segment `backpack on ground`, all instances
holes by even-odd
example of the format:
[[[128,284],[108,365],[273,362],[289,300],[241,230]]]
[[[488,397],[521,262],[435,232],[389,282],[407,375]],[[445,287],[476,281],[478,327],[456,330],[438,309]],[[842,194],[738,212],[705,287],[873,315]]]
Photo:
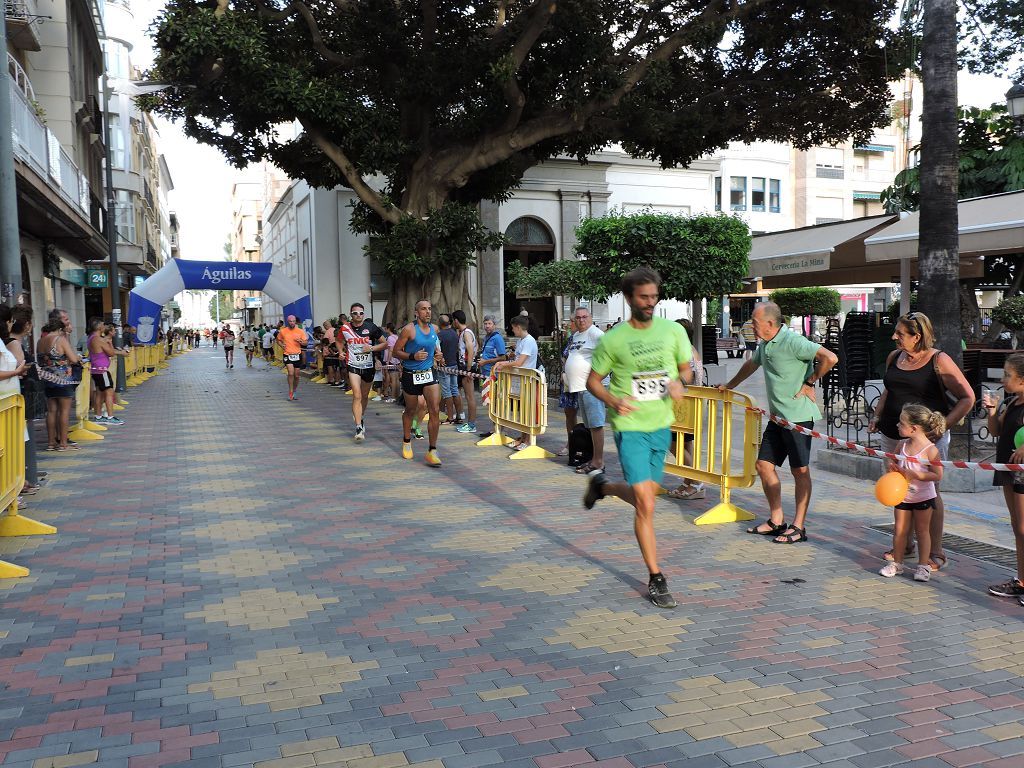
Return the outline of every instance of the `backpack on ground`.
[[[590,430],[582,424],[577,424],[570,433],[568,443],[568,465],[574,467],[583,465],[591,461],[593,457],[593,443]]]

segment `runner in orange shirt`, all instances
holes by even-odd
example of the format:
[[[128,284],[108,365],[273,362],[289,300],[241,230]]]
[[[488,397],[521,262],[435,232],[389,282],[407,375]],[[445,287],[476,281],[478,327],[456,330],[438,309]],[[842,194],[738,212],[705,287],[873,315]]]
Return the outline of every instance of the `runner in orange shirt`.
[[[297,389],[299,380],[299,371],[303,366],[303,351],[307,342],[307,334],[303,328],[297,326],[297,318],[290,314],[287,318],[287,325],[279,330],[275,342],[283,349],[283,357],[286,368],[289,390],[289,399],[293,401],[298,399],[295,393]]]

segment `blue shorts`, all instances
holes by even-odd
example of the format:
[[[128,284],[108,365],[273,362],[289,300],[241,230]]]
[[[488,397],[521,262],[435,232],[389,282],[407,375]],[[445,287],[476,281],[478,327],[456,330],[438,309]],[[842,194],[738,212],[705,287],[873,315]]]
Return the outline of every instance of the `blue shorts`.
[[[668,427],[652,432],[644,432],[630,431],[613,433],[625,479],[627,484],[634,485],[649,481],[660,484],[664,474],[665,457],[671,443],[671,431]]]
[[[459,394],[458,376],[455,374],[440,372],[437,374],[441,387],[441,395],[442,399],[452,398]]]
[[[587,428],[592,429],[604,427],[606,423],[606,407],[603,401],[599,399],[586,390],[576,393],[577,399],[577,412],[582,422]]]

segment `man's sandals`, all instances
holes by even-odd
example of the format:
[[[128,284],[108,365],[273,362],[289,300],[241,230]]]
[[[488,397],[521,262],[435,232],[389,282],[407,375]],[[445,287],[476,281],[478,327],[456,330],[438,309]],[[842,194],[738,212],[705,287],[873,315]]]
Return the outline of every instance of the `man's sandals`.
[[[788,544],[798,543],[807,541],[806,531],[802,528],[786,524],[785,521],[777,525],[769,519],[761,523],[754,527],[747,529],[747,533],[756,535],[769,536],[773,537],[773,543]],[[762,526],[768,526],[768,530],[764,530]]]

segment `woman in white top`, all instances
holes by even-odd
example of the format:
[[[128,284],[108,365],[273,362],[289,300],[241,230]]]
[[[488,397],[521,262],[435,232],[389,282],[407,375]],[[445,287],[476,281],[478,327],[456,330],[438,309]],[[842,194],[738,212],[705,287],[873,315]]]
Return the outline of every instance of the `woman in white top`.
[[[704,370],[701,358],[693,346],[695,334],[693,324],[689,319],[681,318],[677,322],[685,328],[691,343],[692,353],[691,365],[694,373],[693,383],[698,386],[702,386],[704,382]],[[676,488],[667,493],[670,498],[685,500],[697,500],[706,498],[704,484],[687,479]],[[684,435],[684,459],[685,465],[689,466],[693,461],[692,436]]]

